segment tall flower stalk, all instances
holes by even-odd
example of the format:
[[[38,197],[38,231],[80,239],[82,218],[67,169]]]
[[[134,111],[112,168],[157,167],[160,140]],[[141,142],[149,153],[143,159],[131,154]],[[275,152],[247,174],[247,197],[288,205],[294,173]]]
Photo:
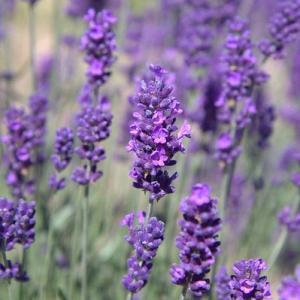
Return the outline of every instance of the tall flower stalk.
[[[83,218],[82,227],[82,250],[81,263],[82,267],[81,286],[81,296],[82,300],[88,299],[87,279],[88,271],[87,267],[88,261],[88,214],[90,190],[90,185],[98,181],[102,175],[102,171],[99,170],[99,163],[105,159],[105,152],[100,143],[109,137],[110,133],[110,127],[112,120],[112,115],[110,111],[110,104],[107,97],[99,95],[99,88],[104,85],[111,75],[111,67],[116,59],[115,55],[116,45],[115,36],[113,29],[116,19],[110,11],[104,10],[99,13],[90,8],[84,18],[88,25],[88,27],[81,39],[81,48],[85,54],[85,61],[88,67],[86,74],[87,81],[83,88],[83,92],[80,98],[81,111],[76,118],[76,135],[80,143],[75,149],[75,153],[80,159],[82,164],[74,169],[71,177],[74,182],[84,187],[84,198],[82,208],[82,214]]]
[[[211,197],[211,190],[206,184],[195,184],[192,189],[191,195],[182,201],[180,207],[183,217],[179,222],[180,232],[176,239],[176,245],[179,250],[180,263],[172,265],[170,272],[172,283],[183,286],[180,298],[182,300],[186,299],[187,292],[196,297],[202,297],[210,290],[210,280],[206,277],[211,267],[215,262],[215,258],[219,251],[220,243],[218,239],[218,233],[221,228],[221,221],[218,215],[217,208],[217,200]]]
[[[184,152],[183,141],[184,137],[190,137],[190,126],[186,123],[178,130],[176,124],[176,119],[182,112],[178,101],[173,95],[173,88],[170,83],[167,73],[162,67],[155,65],[150,65],[149,72],[140,83],[139,89],[133,98],[133,102],[136,110],[133,114],[134,121],[130,126],[131,139],[129,142],[127,149],[135,154],[135,159],[129,176],[134,180],[133,185],[136,188],[148,193],[148,211],[143,222],[139,222],[139,225],[135,225],[132,221],[126,225],[129,227],[131,234],[137,230],[155,231],[159,223],[160,241],[155,248],[155,254],[150,257],[150,261],[146,260],[139,256],[138,245],[143,242],[143,235],[137,235],[137,242],[128,242],[134,247],[136,254],[130,257],[128,261],[128,274],[123,277],[123,285],[129,292],[128,299],[132,298],[134,293],[136,293],[144,287],[148,280],[149,274],[151,270],[152,261],[156,253],[157,249],[163,238],[163,230],[164,224],[156,218],[152,216],[154,202],[159,200],[168,194],[174,193],[175,189],[172,185],[177,176],[177,172],[170,175],[167,168],[176,164],[174,156],[177,152]],[[144,243],[144,247],[148,250],[151,246]]]

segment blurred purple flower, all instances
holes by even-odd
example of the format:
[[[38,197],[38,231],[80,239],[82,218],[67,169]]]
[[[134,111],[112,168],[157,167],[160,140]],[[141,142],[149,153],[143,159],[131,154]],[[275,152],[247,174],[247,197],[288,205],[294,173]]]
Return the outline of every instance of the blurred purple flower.
[[[220,269],[215,278],[216,282],[216,299],[219,300],[231,300],[231,291],[229,283],[231,278],[228,274],[225,266],[221,266]]]
[[[104,10],[98,13],[90,8],[85,16],[85,19],[88,24],[88,29],[82,37],[81,40],[81,47],[85,54],[85,60],[88,65],[87,76],[89,84],[96,90],[104,84],[110,76],[111,72],[110,68],[116,59],[115,55],[116,45],[115,35],[113,31],[113,26],[116,22],[116,19],[110,11]]]
[[[7,266],[4,265],[0,263],[0,280],[11,280],[13,279],[20,282],[25,282],[29,280],[29,278],[26,272],[24,270],[23,272],[22,266],[18,263],[12,263],[9,259],[7,262]]]
[[[36,76],[38,85],[38,89],[41,93],[48,94],[50,89],[52,76],[53,71],[54,67],[55,61],[54,57],[51,55],[48,55],[41,57],[38,63],[36,72]]]
[[[108,1],[106,0],[69,0],[68,4],[65,10],[67,15],[74,18],[80,18],[86,14],[89,9],[94,9],[95,11],[99,11],[105,7]]]
[[[300,291],[300,266],[296,266],[295,276],[290,276],[286,277],[282,280],[282,284],[278,291],[279,295],[279,300],[290,300],[295,299],[295,300],[299,299]]]
[[[293,232],[299,232],[300,230],[300,212],[296,213],[293,217],[293,213],[291,208],[289,207],[285,207],[279,212],[278,217],[279,223],[287,227],[288,231]]]
[[[266,59],[271,56],[275,58],[280,58],[284,57],[284,50],[288,45],[296,40],[300,32],[300,0],[285,0],[283,1],[279,1],[277,12],[273,16],[270,22],[269,27],[269,36],[266,40],[261,41],[259,46],[261,51],[264,55]]]
[[[210,283],[206,276],[212,266],[215,262],[215,257],[219,251],[220,243],[218,239],[218,233],[221,228],[221,221],[218,215],[217,208],[217,200],[211,197],[211,192],[209,186],[202,184],[197,184],[193,186],[191,195],[183,200],[180,205],[180,210],[184,217],[178,222],[181,230],[176,240],[176,245],[179,250],[180,263],[172,265],[170,272],[172,283],[178,285],[187,286],[190,293],[196,297],[201,297],[210,290]]]
[[[51,158],[53,164],[55,169],[59,173],[66,169],[70,162],[72,158],[74,150],[74,135],[72,129],[68,128],[59,128],[56,133],[56,138],[54,148],[54,152]],[[51,188],[57,191],[65,188],[66,182],[65,178],[58,178],[56,174],[51,176],[49,180],[49,184]]]
[[[251,41],[248,23],[237,17],[230,23],[229,32],[226,42],[224,51],[221,57],[223,66],[222,71],[223,84],[221,96],[216,104],[219,110],[219,121],[229,128],[235,126],[235,131],[231,137],[229,133],[221,133],[216,145],[216,157],[221,159],[221,167],[224,168],[236,159],[240,152],[239,145],[242,139],[245,128],[249,126],[257,112],[257,108],[253,99],[253,95],[254,88],[259,86],[266,81],[267,75],[263,72],[259,70],[253,50],[253,45]],[[227,146],[223,146],[225,141]]]
[[[176,119],[182,112],[178,101],[172,94],[173,89],[168,83],[168,77],[166,71],[159,66],[151,65],[149,77],[145,80],[141,80],[139,89],[133,99],[136,111],[133,113],[134,121],[130,126],[131,139],[127,147],[128,151],[133,152],[136,157],[132,168],[129,174],[134,181],[133,185],[137,188],[149,192],[149,201],[158,200],[167,194],[175,192],[171,182],[177,177],[177,172],[170,176],[166,168],[175,164],[174,155],[178,152],[184,152],[183,139],[190,136],[191,127],[185,122],[176,134],[177,126],[175,125]]]

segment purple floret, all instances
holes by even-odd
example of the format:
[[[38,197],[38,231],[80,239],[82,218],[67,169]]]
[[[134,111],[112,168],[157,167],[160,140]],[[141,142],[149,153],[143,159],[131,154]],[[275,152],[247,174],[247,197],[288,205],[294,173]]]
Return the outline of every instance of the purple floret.
[[[183,141],[184,137],[190,137],[190,126],[185,122],[179,130],[175,124],[177,118],[182,112],[178,101],[173,95],[173,88],[168,83],[168,78],[165,70],[158,66],[151,65],[149,78],[141,81],[139,89],[133,99],[133,103],[135,107],[135,111],[133,115],[134,120],[130,127],[131,140],[129,142],[127,149],[135,154],[136,158],[129,175],[134,179],[134,187],[149,192],[149,201],[158,200],[167,194],[175,192],[171,182],[177,177],[177,172],[170,176],[167,170],[167,167],[177,164],[173,157],[178,152],[184,152]]]
[[[173,284],[180,285],[187,285],[191,294],[197,297],[201,297],[209,291],[210,287],[210,281],[207,277],[207,273],[209,272],[211,267],[215,262],[215,258],[219,251],[220,243],[218,239],[218,233],[221,228],[221,221],[218,215],[217,208],[217,200],[211,197],[211,192],[209,187],[204,184],[197,184],[193,187],[191,195],[182,201],[180,207],[183,217],[179,222],[179,225],[181,230],[176,240],[176,245],[179,250],[179,255],[180,263],[172,266],[170,270],[171,280]]]

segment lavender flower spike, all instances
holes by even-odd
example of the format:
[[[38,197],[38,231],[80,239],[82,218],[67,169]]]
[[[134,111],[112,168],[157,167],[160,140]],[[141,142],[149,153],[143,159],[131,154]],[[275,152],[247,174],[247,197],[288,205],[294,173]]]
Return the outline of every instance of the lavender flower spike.
[[[220,243],[216,237],[221,228],[221,221],[218,215],[217,208],[217,200],[211,197],[211,192],[209,187],[204,184],[197,184],[193,187],[191,195],[181,202],[180,209],[183,214],[183,218],[178,222],[181,230],[176,240],[176,245],[179,250],[180,263],[172,266],[170,272],[172,283],[178,285],[187,286],[190,293],[196,297],[201,297],[210,290],[210,281],[206,276],[212,266],[215,262],[215,257],[219,250]]]
[[[146,225],[144,222],[145,213],[134,214],[132,213],[125,216],[120,224],[129,228],[129,234],[125,236],[126,241],[134,248],[134,254],[127,260],[128,268],[128,272],[122,279],[123,286],[132,293],[136,293],[142,289],[146,284],[149,278],[153,263],[153,260],[156,255],[158,249],[163,240],[164,230],[164,223],[160,221],[155,217],[151,217]],[[135,225],[135,219],[137,219],[137,225]]]
[[[116,22],[116,19],[110,11],[104,10],[98,13],[94,9],[90,9],[86,14],[85,19],[88,24],[88,28],[81,40],[81,47],[85,54],[85,60],[88,65],[87,75],[89,84],[97,89],[105,83],[111,74],[110,68],[116,59],[114,54],[116,47],[115,35],[113,31],[113,26]]]
[[[235,299],[239,300],[246,299],[261,300],[266,299],[270,299],[271,295],[269,283],[266,276],[261,276],[262,271],[267,269],[266,263],[261,259],[251,259],[249,260],[242,260],[234,264],[233,271],[235,275],[232,275],[229,283],[231,290],[231,299]]]
[[[227,272],[226,268],[223,266],[222,266],[219,271],[215,278],[216,282],[216,292],[217,300],[231,300],[231,290],[229,285],[230,277]]]
[[[279,294],[279,300],[290,300],[294,299],[297,300],[300,294],[300,265],[298,265],[295,272],[295,276],[289,276],[284,278],[282,282],[282,286],[280,288],[278,292]]]
[[[185,122],[179,130],[175,124],[177,118],[182,112],[178,101],[172,94],[173,90],[168,81],[167,72],[159,66],[151,65],[149,77],[141,81],[139,89],[133,98],[133,102],[136,110],[133,114],[134,120],[130,127],[131,139],[127,147],[128,150],[135,153],[136,158],[132,168],[130,174],[134,181],[133,185],[137,188],[149,192],[149,201],[158,200],[167,194],[175,192],[171,182],[177,177],[177,173],[169,175],[166,167],[175,165],[174,155],[178,152],[184,152],[183,141],[184,137],[190,137],[191,129],[189,125]]]
[[[112,120],[112,115],[110,111],[110,105],[108,99],[105,97],[100,97],[96,106],[91,105],[83,106],[81,111],[77,117],[76,121],[77,125],[76,134],[81,143],[80,146],[76,147],[75,152],[84,163],[84,165],[76,168],[72,174],[72,180],[78,184],[83,185],[87,185],[92,182],[96,182],[102,175],[102,172],[98,168],[99,162],[105,159],[105,150],[98,144],[109,137],[110,133],[110,127]]]
[[[275,58],[282,58],[284,55],[284,51],[287,45],[295,41],[300,33],[300,0],[286,0],[284,1],[279,1],[278,9],[271,21],[269,25],[269,38],[262,41],[259,46],[262,53],[267,57],[272,56]]]
[[[72,158],[74,150],[74,135],[72,129],[68,128],[60,128],[56,133],[56,140],[55,142],[54,153],[51,157],[51,159],[56,171],[59,173],[66,169],[70,162]],[[51,188],[57,191],[63,189],[65,186],[65,178],[57,178],[57,174],[50,176],[49,184]]]

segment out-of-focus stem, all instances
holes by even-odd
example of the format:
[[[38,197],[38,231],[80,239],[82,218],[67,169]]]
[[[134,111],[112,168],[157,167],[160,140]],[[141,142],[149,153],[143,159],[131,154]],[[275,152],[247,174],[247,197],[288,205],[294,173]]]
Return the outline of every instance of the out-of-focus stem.
[[[23,249],[22,252],[22,262],[21,264],[23,269],[26,269],[27,261],[27,254],[26,249]],[[24,283],[20,282],[19,288],[19,292],[18,299],[20,300],[25,299],[24,294]]]
[[[188,288],[188,281],[183,287],[179,300],[185,300],[186,298],[186,296]]]
[[[4,265],[7,267],[8,265],[8,263],[5,250],[5,243],[3,239],[2,241],[2,237],[0,243],[1,253]],[[10,285],[10,280],[7,280],[8,293],[9,299],[10,300],[14,299],[12,297],[12,295]]]
[[[88,211],[89,195],[89,191],[90,189],[89,184],[85,187],[84,193],[83,206],[83,221],[82,242],[82,259],[81,263],[82,265],[82,278],[81,284],[82,282],[81,291],[81,299],[83,300],[87,300],[87,249],[88,229]]]
[[[127,300],[133,300],[133,298],[134,294],[132,292],[128,292],[126,299]]]
[[[36,60],[35,62],[36,56],[36,34],[35,29],[36,31],[35,11],[35,7],[36,6],[28,4],[29,10],[29,29],[30,49],[30,55],[31,75],[31,79],[32,89],[33,93],[35,91],[37,86],[36,79]]]
[[[288,234],[288,229],[286,228],[282,228],[282,230],[276,243],[274,247],[273,246],[273,251],[272,251],[268,261],[268,265],[269,269],[271,269],[277,260],[281,252],[284,247]],[[293,208],[293,212],[296,213],[299,207],[300,203],[299,199],[295,204]]]
[[[68,299],[73,299],[74,284],[76,277],[76,273],[75,268],[78,256],[78,250],[77,252],[78,246],[78,238],[80,230],[79,224],[80,222],[80,213],[79,208],[76,204],[75,211],[75,213],[74,230],[72,238],[72,247],[71,260],[70,273],[70,277],[68,295]]]

